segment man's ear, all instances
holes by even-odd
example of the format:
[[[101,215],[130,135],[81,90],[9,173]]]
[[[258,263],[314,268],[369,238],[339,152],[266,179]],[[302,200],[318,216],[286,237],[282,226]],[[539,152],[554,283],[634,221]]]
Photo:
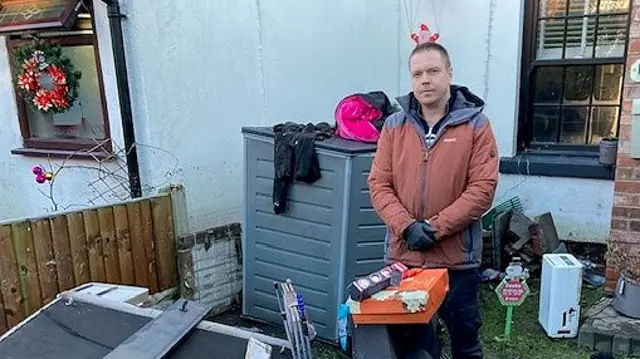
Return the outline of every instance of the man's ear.
[[[453,68],[451,67],[449,67],[447,71],[450,77],[452,78],[453,76]]]

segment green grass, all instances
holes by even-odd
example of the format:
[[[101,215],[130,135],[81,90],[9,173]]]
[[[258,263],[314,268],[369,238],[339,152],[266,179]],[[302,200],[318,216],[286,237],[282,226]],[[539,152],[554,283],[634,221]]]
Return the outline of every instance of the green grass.
[[[481,290],[481,297],[483,324],[481,335],[487,359],[589,359],[589,353],[579,351],[577,345],[577,339],[568,339],[556,340],[548,338],[537,321],[538,307],[539,285],[538,281],[533,280],[529,282],[531,293],[522,306],[515,308],[513,316],[513,321],[511,337],[509,341],[504,341],[504,330],[506,310],[499,302],[494,291],[495,285],[483,284]],[[314,358],[321,359],[331,359],[344,358],[335,347],[322,344],[316,344],[314,350]],[[583,312],[587,310],[603,296],[601,290],[585,288],[583,286],[581,307]]]
[[[584,359],[589,357],[588,353],[579,351],[577,345],[577,339],[552,339],[547,336],[537,321],[539,302],[539,281],[530,281],[531,294],[521,306],[514,309],[511,337],[509,341],[504,341],[504,332],[506,309],[500,304],[493,290],[495,286],[483,285],[481,292],[481,300],[483,312],[483,319],[482,338],[487,358],[496,359],[548,359],[552,358],[559,359]],[[587,310],[603,296],[601,290],[587,288],[583,287],[581,308],[583,312]]]

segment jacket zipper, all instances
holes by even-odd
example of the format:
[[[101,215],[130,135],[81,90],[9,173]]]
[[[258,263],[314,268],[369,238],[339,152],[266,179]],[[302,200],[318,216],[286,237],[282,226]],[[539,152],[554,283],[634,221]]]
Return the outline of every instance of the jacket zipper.
[[[426,191],[428,184],[428,178],[427,180],[428,173],[429,157],[430,151],[433,146],[442,134],[448,125],[446,122],[450,116],[448,114],[444,120],[443,118],[443,124],[437,133],[433,133],[433,127],[430,127],[428,133],[425,134],[423,138],[421,138],[425,146],[425,150],[422,161],[423,163],[421,185],[421,191],[419,194],[421,199],[419,208],[420,210],[420,216],[424,216],[427,217],[427,212],[429,208],[426,204],[427,201],[425,199],[426,195]],[[428,218],[423,218],[423,220],[428,220]],[[418,122],[420,120],[415,120]]]
[[[435,134],[433,134],[433,128],[431,127],[424,137],[425,151],[423,159],[423,164],[422,183],[420,195],[421,201],[420,215],[424,216],[423,220],[428,220],[428,211],[429,207],[427,204],[428,200],[427,196],[428,180],[428,171],[430,150],[432,146],[435,139]]]

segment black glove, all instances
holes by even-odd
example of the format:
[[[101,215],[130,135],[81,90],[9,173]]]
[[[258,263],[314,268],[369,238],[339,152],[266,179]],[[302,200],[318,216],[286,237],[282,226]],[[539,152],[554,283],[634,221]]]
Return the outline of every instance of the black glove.
[[[422,251],[427,250],[434,246],[436,242],[435,237],[435,231],[429,224],[424,221],[416,221],[408,227],[404,232],[404,237],[407,244],[408,249],[414,251]]]

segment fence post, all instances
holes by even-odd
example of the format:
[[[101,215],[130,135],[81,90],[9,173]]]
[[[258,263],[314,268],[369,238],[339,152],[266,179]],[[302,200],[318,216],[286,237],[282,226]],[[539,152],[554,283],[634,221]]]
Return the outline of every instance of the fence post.
[[[190,233],[189,226],[188,216],[186,195],[184,186],[180,184],[172,185],[164,191],[169,191],[171,197],[173,221],[174,235],[176,239],[184,236]]]
[[[172,185],[168,188],[163,190],[163,192],[170,192],[173,215],[175,243],[176,247],[176,257],[178,276],[178,289],[181,297],[187,299],[194,300],[195,279],[193,275],[193,259],[191,253],[191,248],[185,248],[183,241],[188,237],[190,233],[186,195],[184,186],[180,185]]]
[[[187,204],[186,193],[184,186],[180,184],[171,184],[170,186],[159,191],[161,193],[169,193],[171,201],[173,225],[174,231],[175,254],[176,265],[178,273],[178,290],[182,298],[194,299],[190,288],[195,287],[195,282],[191,274],[191,255],[190,251],[186,252],[182,249],[180,244],[182,239],[190,233]]]

